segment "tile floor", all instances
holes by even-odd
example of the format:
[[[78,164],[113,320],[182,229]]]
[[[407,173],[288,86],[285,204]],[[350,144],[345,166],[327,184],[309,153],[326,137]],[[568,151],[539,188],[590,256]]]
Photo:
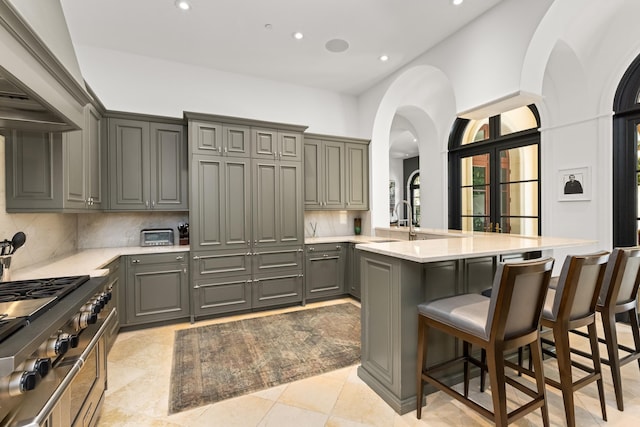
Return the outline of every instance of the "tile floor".
[[[174,330],[316,307],[325,304],[334,304],[353,300],[345,299],[279,310],[201,321],[192,325],[186,323],[121,333],[108,358],[108,389],[98,426],[184,426],[259,427],[318,426],[341,427],[373,426],[388,427],[431,426],[491,426],[490,422],[443,393],[430,394],[421,420],[416,419],[415,410],[404,415],[398,415],[358,377],[354,366],[168,416],[169,385],[172,361]],[[604,367],[608,423],[601,418],[595,383],[575,393],[578,426],[621,426],[636,425],[640,415],[640,371],[637,364],[633,363],[623,367],[623,377],[625,412],[617,411],[608,367]],[[557,391],[548,387],[549,412],[552,425],[565,425],[561,394]],[[519,426],[541,426],[541,418],[538,411],[513,424]],[[621,342],[632,343],[631,332],[623,324],[620,328]],[[486,405],[490,403],[490,394],[476,392],[472,394],[476,400]],[[545,373],[550,376],[554,375],[554,360],[548,360],[545,365]],[[520,401],[522,396],[509,387],[506,392],[515,401]],[[478,390],[478,384],[472,382],[472,390]]]

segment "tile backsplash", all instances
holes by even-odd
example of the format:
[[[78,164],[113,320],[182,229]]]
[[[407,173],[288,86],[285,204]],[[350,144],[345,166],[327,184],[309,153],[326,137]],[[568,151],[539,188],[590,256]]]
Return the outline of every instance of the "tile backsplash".
[[[177,225],[182,222],[188,222],[188,212],[155,212],[151,213],[143,212],[137,213],[133,212],[121,213],[110,212],[106,214],[78,214],[78,249],[113,247],[140,246],[140,230],[147,228],[169,228],[174,230],[174,237],[177,245],[178,237]]]
[[[316,230],[316,237],[341,236],[350,235],[354,235],[354,218],[358,217],[362,219],[362,234],[368,234],[368,211],[305,211],[304,220],[305,237],[313,237],[313,227],[315,224]]]

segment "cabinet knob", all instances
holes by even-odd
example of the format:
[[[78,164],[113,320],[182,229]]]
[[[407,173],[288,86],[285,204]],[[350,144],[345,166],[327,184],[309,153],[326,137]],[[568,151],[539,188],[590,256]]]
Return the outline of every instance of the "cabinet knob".
[[[330,255],[327,254],[323,254],[323,257],[327,257]]]
[[[336,250],[341,250],[341,246],[340,245],[336,245]]]
[[[133,259],[130,261],[134,264],[136,264],[140,263],[140,260],[139,259]]]
[[[309,246],[308,251],[311,252],[315,251],[315,248],[314,247],[310,247]]]
[[[176,260],[177,260],[179,261],[184,259],[184,256],[176,256]]]

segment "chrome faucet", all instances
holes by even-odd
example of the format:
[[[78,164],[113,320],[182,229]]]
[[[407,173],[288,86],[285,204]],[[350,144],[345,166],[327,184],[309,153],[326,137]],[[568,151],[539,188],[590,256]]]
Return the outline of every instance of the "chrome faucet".
[[[398,207],[404,203],[407,207],[408,218],[409,226],[409,240],[416,240],[417,235],[413,227],[412,211],[412,207],[409,202],[405,200],[400,200],[396,205],[394,210],[399,219],[401,217],[398,213]]]

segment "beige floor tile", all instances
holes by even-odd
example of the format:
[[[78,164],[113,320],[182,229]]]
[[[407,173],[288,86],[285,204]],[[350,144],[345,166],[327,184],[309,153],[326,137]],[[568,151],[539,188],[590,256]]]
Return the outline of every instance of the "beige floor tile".
[[[333,415],[349,420],[372,426],[388,426],[392,425],[395,413],[383,400],[366,385],[347,382],[344,386],[337,401],[333,411]]]
[[[327,414],[331,412],[346,381],[323,376],[317,376],[291,383],[282,394],[278,401],[282,403],[297,407]]]
[[[277,401],[288,386],[288,384],[285,384],[263,390],[258,391],[251,394],[254,396],[273,401]]]
[[[209,405],[196,417],[192,417],[188,426],[199,427],[219,426],[230,427],[251,427],[256,426],[263,420],[270,409],[274,406],[274,402],[270,400],[260,398],[252,395],[248,395],[216,403],[215,405]]]
[[[328,419],[328,415],[295,407],[280,403],[276,403],[261,422],[257,425],[260,427],[323,427]]]

